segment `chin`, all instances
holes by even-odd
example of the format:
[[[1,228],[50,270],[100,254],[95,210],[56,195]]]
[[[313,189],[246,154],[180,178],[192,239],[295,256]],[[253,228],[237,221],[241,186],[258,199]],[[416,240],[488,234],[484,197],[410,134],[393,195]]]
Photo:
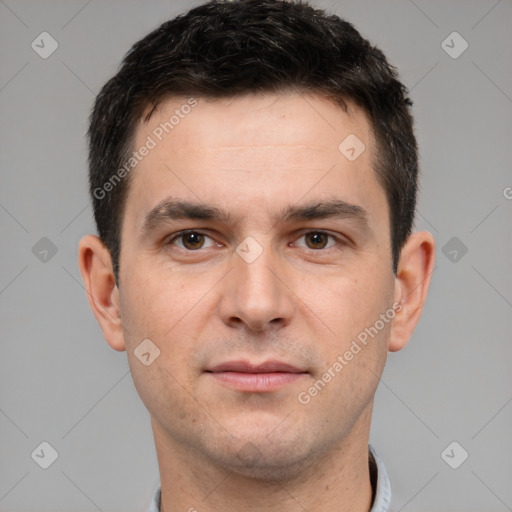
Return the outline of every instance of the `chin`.
[[[222,466],[227,470],[245,477],[270,482],[282,482],[296,478],[308,468],[313,465],[316,459],[314,455],[318,450],[313,446],[307,447],[308,443],[303,439],[290,439],[286,441],[281,438],[277,444],[261,438],[257,440],[249,440],[231,444],[228,450],[225,446],[209,456],[214,464]]]

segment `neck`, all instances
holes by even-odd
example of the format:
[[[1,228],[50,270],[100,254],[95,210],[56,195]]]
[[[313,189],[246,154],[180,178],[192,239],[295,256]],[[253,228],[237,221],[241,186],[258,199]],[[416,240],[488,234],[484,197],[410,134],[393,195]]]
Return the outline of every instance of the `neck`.
[[[361,415],[351,432],[335,446],[328,449],[326,453],[305,464],[303,470],[294,472],[292,477],[272,481],[247,476],[222,468],[180,443],[173,441],[153,418],[153,428],[161,478],[161,512],[195,511],[206,512],[228,512],[242,510],[250,512],[288,512],[300,510],[311,512],[370,512],[372,497],[368,457],[368,444],[371,409]]]

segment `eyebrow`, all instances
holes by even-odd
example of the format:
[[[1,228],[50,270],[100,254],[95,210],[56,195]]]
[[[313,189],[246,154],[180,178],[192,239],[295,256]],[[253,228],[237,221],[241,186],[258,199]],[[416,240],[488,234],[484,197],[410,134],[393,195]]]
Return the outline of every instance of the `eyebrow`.
[[[364,225],[368,225],[368,214],[361,206],[349,203],[339,199],[333,199],[315,203],[311,203],[300,206],[292,206],[282,211],[281,218],[284,221],[303,221],[332,218],[347,219],[347,218],[357,220]]]
[[[227,224],[231,223],[231,215],[223,210],[216,207],[197,202],[193,202],[170,198],[167,198],[162,201],[146,214],[143,221],[141,229],[144,232],[151,232],[161,224],[171,221],[187,219],[196,220],[217,220]]]
[[[145,215],[141,228],[142,233],[149,233],[162,224],[177,220],[213,220],[228,224],[233,222],[231,214],[223,209],[210,205],[198,202],[194,202],[171,198],[166,198],[158,204]],[[331,218],[344,219],[354,219],[365,230],[369,229],[368,220],[368,214],[365,209],[357,205],[335,198],[318,202],[312,202],[299,206],[291,205],[282,209],[274,218],[274,222],[286,222],[319,220]]]

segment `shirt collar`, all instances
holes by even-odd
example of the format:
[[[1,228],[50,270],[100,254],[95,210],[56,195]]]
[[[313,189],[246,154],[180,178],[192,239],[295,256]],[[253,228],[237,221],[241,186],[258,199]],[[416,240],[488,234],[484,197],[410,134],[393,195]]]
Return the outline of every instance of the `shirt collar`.
[[[391,499],[391,488],[389,479],[384,465],[382,461],[378,456],[374,448],[369,444],[369,458],[371,479],[374,495],[373,504],[370,512],[387,512]],[[147,512],[160,512],[160,506],[161,488],[159,485]]]
[[[374,448],[369,444],[369,452],[370,460],[372,457],[374,463],[373,467],[376,474],[376,484],[374,488],[374,496],[373,505],[370,512],[387,512],[391,501],[391,485],[384,464],[377,454]],[[370,461],[370,468],[372,468],[372,461]]]

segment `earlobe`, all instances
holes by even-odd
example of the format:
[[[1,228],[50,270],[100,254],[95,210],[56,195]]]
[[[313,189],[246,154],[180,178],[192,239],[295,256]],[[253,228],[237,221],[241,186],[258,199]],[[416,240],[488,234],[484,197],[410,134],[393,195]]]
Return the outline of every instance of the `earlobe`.
[[[111,347],[121,352],[126,349],[124,338],[120,311],[119,294],[114,275],[112,261],[109,251],[98,237],[93,235],[85,235],[79,243],[79,250],[78,263],[87,293],[90,306],[103,332],[105,338]]]
[[[395,301],[401,304],[402,308],[393,321],[388,350],[392,352],[400,350],[406,346],[419,320],[426,299],[435,262],[435,244],[433,236],[428,231],[421,231],[411,235],[402,249],[398,266],[397,275],[395,279]]]

